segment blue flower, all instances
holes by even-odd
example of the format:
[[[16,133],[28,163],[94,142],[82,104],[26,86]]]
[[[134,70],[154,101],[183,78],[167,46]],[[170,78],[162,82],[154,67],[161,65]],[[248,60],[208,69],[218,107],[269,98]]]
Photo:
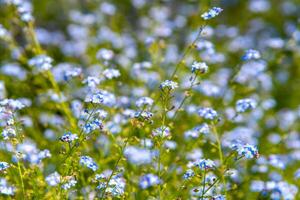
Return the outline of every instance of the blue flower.
[[[194,166],[198,167],[202,170],[204,170],[211,169],[215,167],[215,164],[212,160],[208,159],[200,159],[198,160],[193,163],[194,165]]]
[[[10,165],[6,162],[0,162],[0,171],[3,171],[10,167]]]
[[[25,140],[24,142],[17,145],[17,151],[22,155],[22,159],[27,161],[31,164],[33,165],[37,165],[40,164],[43,159],[51,157],[51,155],[50,151],[46,149],[44,150],[39,150],[36,146],[36,144],[29,140]],[[12,159],[16,160],[17,158],[15,157]]]
[[[120,76],[120,71],[115,69],[106,69],[103,71],[103,75],[104,75],[106,79],[111,79],[116,78]]]
[[[255,146],[248,144],[243,144],[239,142],[234,143],[236,144],[232,144],[231,148],[237,152],[239,156],[243,156],[248,159],[254,158],[258,158],[259,156],[258,150]]]
[[[132,146],[129,146],[125,148],[124,153],[125,156],[131,164],[140,165],[150,164],[152,161],[155,155],[154,152],[148,149],[145,149]]]
[[[4,99],[0,101],[0,106],[6,107],[4,108],[9,111],[11,110],[12,111],[20,110],[26,106],[19,100],[11,99]]]
[[[101,190],[106,189],[105,192],[113,196],[114,197],[118,197],[123,195],[125,191],[125,189],[126,183],[124,178],[119,175],[114,175],[109,181],[107,186],[106,179],[105,182],[101,182],[97,187],[97,189]]]
[[[87,78],[83,80],[83,83],[88,85],[89,88],[94,89],[98,86],[96,85],[99,85],[101,81],[98,77],[90,76],[87,77]]]
[[[205,119],[210,120],[214,120],[218,118],[218,114],[214,109],[207,107],[203,107],[199,109],[198,112],[199,116],[203,117]]]
[[[136,106],[140,108],[146,106],[152,106],[153,102],[154,102],[153,99],[152,99],[149,97],[140,97],[136,102]]]
[[[11,36],[10,32],[8,30],[4,28],[2,24],[0,24],[0,38],[4,40],[9,39]]]
[[[110,60],[112,59],[114,55],[113,51],[112,51],[108,49],[103,48],[101,49],[97,52],[96,58],[97,56],[97,59],[102,60],[106,60],[104,61]]]
[[[70,133],[72,132],[68,132],[66,133],[62,136],[61,137],[60,139],[61,141],[71,143],[73,141],[78,139],[78,136],[75,134]]]
[[[256,192],[260,192],[264,190],[265,184],[263,181],[257,180],[255,180],[251,182],[250,190]]]
[[[258,59],[262,56],[260,55],[259,51],[252,49],[248,49],[250,50],[246,50],[244,55],[242,56],[242,60],[245,61],[253,60]]]
[[[195,127],[194,130],[198,132],[199,133],[206,135],[210,132],[210,128],[209,128],[208,124],[204,123],[200,125]]]
[[[140,188],[145,189],[146,189],[155,185],[157,185],[161,184],[162,181],[160,180],[158,176],[151,174],[147,174],[145,175],[141,177],[140,176],[139,184]]]
[[[201,124],[197,126],[192,129],[187,131],[184,133],[184,137],[187,139],[192,138],[198,138],[200,134],[206,135],[210,132],[210,128],[209,128],[208,124],[204,123],[202,124]]]
[[[74,179],[76,178],[71,177],[68,181],[61,186],[62,189],[67,190],[73,187],[77,184],[77,180]]]
[[[16,188],[12,186],[9,186],[7,183],[6,179],[2,178],[0,178],[0,193],[2,194],[11,196],[15,194]]]
[[[60,175],[56,172],[55,172],[51,174],[46,177],[45,179],[49,186],[55,186],[59,184],[61,180],[61,179]]]
[[[166,80],[160,84],[160,87],[163,91],[166,87],[168,90],[173,90],[178,87],[178,83],[170,80]]]
[[[213,200],[226,200],[226,197],[222,195],[215,195],[217,196],[213,196],[212,199]]]
[[[191,169],[189,169],[184,173],[183,178],[184,179],[186,180],[192,178],[195,174],[193,170]]]
[[[91,157],[87,156],[81,156],[80,159],[79,163],[84,166],[85,166],[90,169],[94,171],[96,171],[98,168],[98,166]]]
[[[256,107],[257,104],[255,100],[247,98],[245,99],[241,99],[236,102],[236,109],[238,113],[242,113],[247,111],[252,110]]]
[[[29,65],[35,68],[34,70],[37,72],[42,72],[48,70],[52,68],[52,64],[53,60],[51,57],[44,55],[39,55],[37,56],[36,56],[30,59],[28,62]]]
[[[90,122],[88,122],[84,125],[83,130],[86,134],[88,134],[98,129],[101,130],[103,128],[103,124],[101,120],[97,119],[95,119]]]
[[[148,121],[153,117],[153,113],[152,113],[148,111],[137,111],[134,113],[134,117],[140,119],[140,120],[144,120]]]
[[[294,178],[296,179],[299,179],[300,177],[300,167],[299,170],[298,168],[294,174]]]
[[[105,105],[109,107],[111,107],[115,106],[116,102],[116,100],[115,95],[109,92],[104,90],[100,90],[93,93],[88,93],[85,99],[85,102],[88,102],[97,104],[101,104]]]
[[[77,67],[69,69],[65,71],[64,70],[64,74],[63,77],[65,81],[67,81],[74,77],[75,77],[79,76],[82,72],[82,69]]]
[[[220,14],[223,10],[222,8],[217,7],[213,7],[213,8],[209,10],[209,11],[202,14],[201,16],[204,20],[208,20],[215,17]]]
[[[152,133],[153,136],[158,136],[163,138],[166,137],[170,136],[171,132],[170,134],[170,128],[166,126],[161,126],[163,127],[160,127],[156,129],[153,130]]]
[[[2,136],[4,140],[8,140],[10,138],[16,137],[16,130],[14,128],[10,127],[5,127],[7,128],[3,129],[2,134]]]

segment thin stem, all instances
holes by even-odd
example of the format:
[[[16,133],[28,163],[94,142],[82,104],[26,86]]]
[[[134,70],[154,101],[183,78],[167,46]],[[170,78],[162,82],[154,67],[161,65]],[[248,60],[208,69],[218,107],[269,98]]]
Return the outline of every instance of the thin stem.
[[[192,43],[188,45],[185,49],[183,53],[179,59],[176,63],[175,68],[170,77],[169,80],[173,80],[174,79],[177,72],[180,66],[185,58],[190,52],[192,48],[196,45],[196,43],[200,38],[203,31],[206,26],[207,25],[202,25],[199,29],[199,30],[196,37],[192,42]],[[152,111],[155,106],[157,101],[159,98],[160,97],[156,98],[156,99],[151,107],[150,112]],[[149,96],[151,96],[150,94]]]
[[[158,160],[158,176],[160,180],[161,177],[161,158],[162,150],[162,146],[160,143],[159,148],[159,153],[158,157],[159,155]],[[161,185],[160,183],[158,187],[159,189],[158,193],[159,191],[159,198],[160,200],[162,196],[161,195]]]
[[[206,183],[206,169],[204,169],[203,183],[202,193],[201,200],[203,200],[204,196],[205,187]]]
[[[76,130],[76,122],[72,115],[70,110],[66,102],[61,102],[59,105],[61,109],[64,113],[66,115],[67,119],[69,122],[73,131]],[[61,92],[57,83],[54,78],[52,73],[50,72],[52,71],[47,71],[47,75],[50,82],[54,90],[59,96],[60,98],[62,97]]]
[[[24,185],[23,176],[21,169],[20,161],[18,159],[18,170],[21,182],[22,191],[23,199],[26,199],[25,194],[25,189]]]
[[[34,47],[36,51],[36,54],[41,54],[43,53],[43,49],[42,49],[40,44],[38,40],[34,29],[34,25],[31,21],[28,25],[28,32],[32,40]],[[60,104],[58,104],[60,108],[66,116],[69,123],[73,131],[75,131],[77,127],[76,125],[76,121],[73,117],[69,108],[65,101]],[[60,89],[51,71],[48,70],[46,73],[48,80],[49,78],[50,83],[54,90],[59,96],[60,98],[61,96],[62,98]]]
[[[224,192],[225,190],[225,197],[227,198],[226,180],[223,173],[225,173],[224,168],[224,162],[222,148],[219,134],[218,133],[216,127],[216,125],[212,124],[212,131],[214,134],[216,139],[218,150],[219,157],[220,161],[221,173],[221,179],[225,189]]]
[[[242,67],[242,64],[238,64],[235,68],[233,72],[229,78],[229,85],[232,85],[234,82],[236,78]]]
[[[208,187],[204,192],[205,193],[202,193],[203,196],[217,183],[220,181],[220,178],[217,178],[213,183],[213,184]],[[245,156],[241,156],[235,160],[234,164],[238,162],[238,161],[244,157]],[[224,175],[228,170],[227,168],[224,172]]]
[[[18,166],[18,171],[20,178],[22,190],[22,199],[26,199],[25,194],[25,189],[24,185],[23,176],[20,163],[19,159],[17,154],[19,153],[17,152],[15,152],[15,154],[18,160],[17,162]],[[21,133],[19,133],[19,130],[18,123],[14,114],[12,114],[12,116],[14,123],[14,128],[16,132],[17,137],[19,141],[17,142],[21,142]],[[16,147],[14,144],[14,149],[16,149]]]
[[[18,60],[20,63],[25,64],[27,63],[26,57],[24,55],[23,48],[21,52],[20,46],[19,48],[16,42],[13,37],[10,36],[6,41],[8,45],[9,48],[12,52],[17,49],[20,50],[20,53],[19,56],[15,59]]]
[[[216,182],[217,184],[220,180],[220,178],[217,178],[214,182],[214,183],[209,186],[204,192],[203,194],[202,192],[203,197],[215,184],[216,186]]]
[[[175,69],[172,74],[170,80],[173,80],[179,68],[179,67],[185,58],[189,53],[194,46],[195,46],[197,41],[199,40],[204,29],[206,25],[202,25],[199,29],[196,37],[190,45],[188,45],[181,57],[177,63]]]
[[[174,195],[171,199],[179,199],[182,191],[183,191],[184,188],[185,190],[187,180],[185,179],[183,182],[183,183],[180,187],[179,189]],[[177,198],[174,197],[178,196],[177,197]]]
[[[34,25],[33,22],[30,22],[28,25],[28,31],[30,35],[35,49],[37,54],[41,54],[43,51],[40,44],[38,40],[34,29]]]
[[[178,113],[180,109],[181,109],[185,102],[190,96],[189,94],[185,94],[185,96],[183,100],[181,102],[179,106],[176,110],[172,118],[172,119],[176,119]],[[198,72],[196,72],[194,78],[193,78],[189,87],[186,92],[187,92],[191,91],[193,87],[195,84],[196,78],[197,80]]]
[[[127,138],[124,144],[117,160],[117,161],[114,166],[111,174],[107,180],[105,186],[105,187],[102,194],[100,199],[103,199],[105,196],[106,191],[108,187],[109,183],[113,176],[117,168],[119,163],[123,156],[124,149],[125,149],[128,143],[128,139]]]
[[[162,132],[166,131],[164,130],[166,122],[166,120],[168,109],[168,103],[170,99],[170,92],[169,90],[167,91],[162,91],[162,97],[161,95],[163,111],[162,116]],[[163,149],[163,140],[157,142],[159,151],[158,160],[158,176],[160,180],[161,178],[161,160]],[[162,189],[162,188],[160,184],[159,183],[158,189],[158,193],[159,199],[162,199],[162,193],[161,195]]]
[[[91,117],[92,117],[95,112],[96,108],[94,108],[88,117],[85,121],[84,124],[81,129],[79,134],[78,135],[79,140],[78,144],[80,145],[83,142],[84,138],[82,138],[83,130],[84,128],[83,127],[89,122]],[[74,144],[69,150],[69,152],[62,162],[60,163],[63,163],[72,155],[73,151],[76,147],[76,144]]]

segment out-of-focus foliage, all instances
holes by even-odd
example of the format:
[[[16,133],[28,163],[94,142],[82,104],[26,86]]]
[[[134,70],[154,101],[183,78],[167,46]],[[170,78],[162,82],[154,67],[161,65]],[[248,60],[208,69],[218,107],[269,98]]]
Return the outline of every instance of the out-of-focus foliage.
[[[0,191],[2,199],[190,199],[211,200],[260,199],[285,200],[300,199],[300,47],[300,0],[223,0],[219,1],[181,0],[16,0],[0,0]]]

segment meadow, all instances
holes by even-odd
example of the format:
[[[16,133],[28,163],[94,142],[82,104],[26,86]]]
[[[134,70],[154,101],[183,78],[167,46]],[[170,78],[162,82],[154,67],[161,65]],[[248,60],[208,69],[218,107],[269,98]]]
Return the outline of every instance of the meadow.
[[[300,45],[300,0],[43,0],[0,0],[0,199],[45,200],[78,199],[195,200],[300,200]]]

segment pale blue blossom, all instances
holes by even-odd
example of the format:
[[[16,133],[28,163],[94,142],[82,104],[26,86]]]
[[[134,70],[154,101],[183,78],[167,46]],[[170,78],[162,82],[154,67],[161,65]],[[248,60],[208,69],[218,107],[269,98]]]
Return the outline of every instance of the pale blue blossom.
[[[145,175],[141,177],[140,176],[139,184],[140,188],[145,189],[146,189],[153,186],[161,184],[162,182],[159,178],[158,176],[151,174],[147,174]]]
[[[208,20],[215,17],[220,14],[223,10],[222,8],[217,7],[213,7],[213,8],[209,10],[209,11],[202,14],[201,16],[204,20]]]

